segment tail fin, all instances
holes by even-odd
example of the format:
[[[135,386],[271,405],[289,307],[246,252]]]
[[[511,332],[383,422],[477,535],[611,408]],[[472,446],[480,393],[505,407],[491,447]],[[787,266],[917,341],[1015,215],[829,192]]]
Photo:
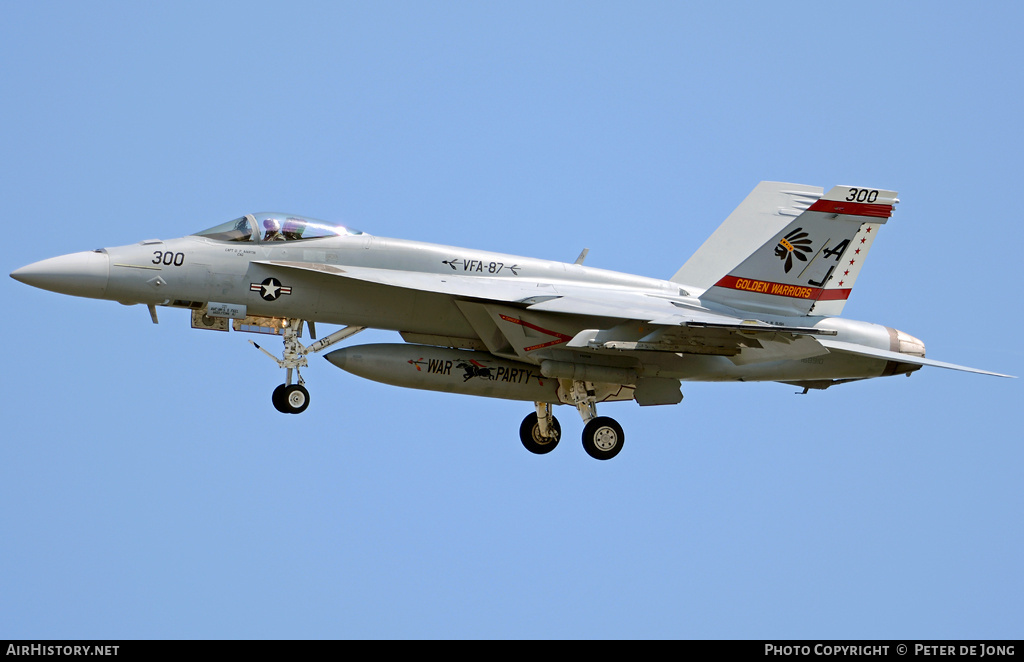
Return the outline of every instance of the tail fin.
[[[837,315],[841,313],[879,228],[891,215],[897,201],[896,192],[862,187],[837,186],[805,207],[793,220],[775,233],[706,290],[701,299],[748,311],[790,316],[819,315]],[[807,187],[797,187],[791,192],[807,200]],[[731,215],[722,228],[733,220]]]
[[[781,230],[794,218],[805,212],[809,206],[823,195],[821,187],[766,181],[759,183],[671,279],[671,281],[705,290],[711,287],[740,263],[746,257]]]

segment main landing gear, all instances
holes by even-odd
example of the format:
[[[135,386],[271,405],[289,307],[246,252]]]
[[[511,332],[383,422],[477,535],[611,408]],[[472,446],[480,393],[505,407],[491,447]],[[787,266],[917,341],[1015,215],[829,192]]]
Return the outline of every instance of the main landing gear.
[[[535,404],[537,411],[528,415],[523,421],[520,427],[520,437],[524,447],[531,452],[537,454],[545,454],[553,450],[560,440],[561,428],[556,418],[552,415],[550,403],[539,403]]]
[[[588,455],[599,460],[607,460],[616,456],[622,449],[624,442],[624,432],[618,422],[609,417],[596,415],[596,396],[592,384],[581,381],[574,381],[572,395],[573,401],[585,423],[582,435],[582,444]],[[561,433],[560,425],[551,412],[550,403],[535,403],[536,412],[528,415],[523,421],[520,428],[520,439],[526,449],[536,454],[547,454],[558,444]]]
[[[613,458],[621,451],[624,441],[624,433],[618,422],[609,417],[593,417],[585,426],[582,434],[584,450],[592,457],[599,460],[607,460]]]
[[[346,327],[308,346],[303,346],[298,339],[301,335],[303,323],[302,319],[286,319],[282,331],[284,343],[283,358],[279,359],[264,348],[251,340],[249,342],[277,363],[279,367],[286,370],[285,383],[280,385],[272,392],[272,403],[280,413],[297,414],[302,413],[309,406],[310,396],[299,369],[308,366],[307,355],[318,352],[365,329],[365,327]],[[315,339],[313,322],[309,322],[310,336]],[[293,371],[298,382],[293,384]]]

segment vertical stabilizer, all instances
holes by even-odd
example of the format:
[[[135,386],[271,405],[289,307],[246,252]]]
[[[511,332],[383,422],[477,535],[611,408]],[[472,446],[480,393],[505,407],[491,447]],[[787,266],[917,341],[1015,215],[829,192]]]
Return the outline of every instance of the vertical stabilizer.
[[[897,201],[896,192],[862,187],[837,186],[810,204],[798,215],[730,269],[702,294],[700,299],[747,311],[789,316],[840,314],[881,224],[888,220]]]
[[[773,237],[793,219],[801,214],[823,195],[822,187],[777,182],[763,181],[737,207],[671,279],[671,281],[703,290],[709,288],[759,247]]]

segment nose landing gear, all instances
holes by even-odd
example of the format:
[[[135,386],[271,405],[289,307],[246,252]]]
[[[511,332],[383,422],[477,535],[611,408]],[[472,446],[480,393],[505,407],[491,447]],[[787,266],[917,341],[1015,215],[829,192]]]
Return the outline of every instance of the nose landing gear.
[[[251,340],[249,342],[277,363],[279,367],[286,370],[285,382],[274,389],[271,402],[280,413],[297,414],[302,413],[309,406],[310,396],[299,369],[308,366],[307,355],[318,352],[365,329],[365,327],[346,327],[308,346],[303,346],[298,339],[301,335],[303,319],[289,319],[284,322],[282,331],[284,346],[283,357],[279,359],[264,348]],[[298,382],[293,384],[293,371]],[[311,335],[314,326],[310,323]]]

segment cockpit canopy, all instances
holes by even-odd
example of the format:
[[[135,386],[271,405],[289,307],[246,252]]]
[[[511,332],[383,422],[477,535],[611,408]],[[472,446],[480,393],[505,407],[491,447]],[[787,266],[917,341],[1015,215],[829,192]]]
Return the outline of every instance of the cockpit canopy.
[[[330,237],[363,235],[361,231],[348,228],[342,225],[310,218],[288,214],[272,213],[256,213],[245,216],[197,233],[196,235],[220,241],[239,242],[258,242],[291,241]]]

